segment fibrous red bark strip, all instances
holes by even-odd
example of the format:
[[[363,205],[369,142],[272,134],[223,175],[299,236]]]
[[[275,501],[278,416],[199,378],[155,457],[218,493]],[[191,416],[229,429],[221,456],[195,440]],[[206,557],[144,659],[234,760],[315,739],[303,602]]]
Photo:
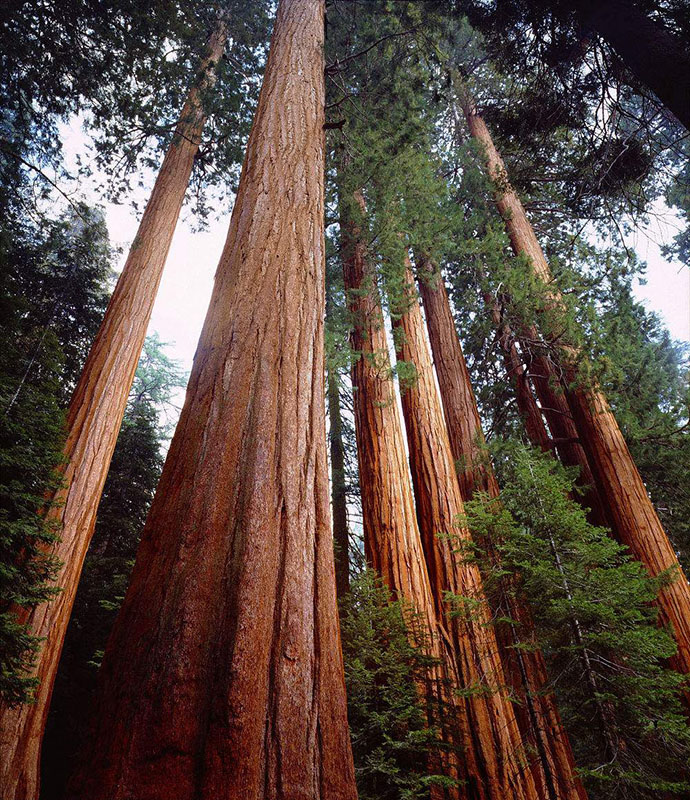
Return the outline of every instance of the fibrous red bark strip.
[[[681,571],[677,556],[663,528],[615,418],[601,389],[594,378],[580,379],[584,355],[567,342],[559,341],[557,349],[568,411],[572,414],[579,442],[585,450],[594,481],[614,534],[647,569],[650,575],[655,576],[669,569],[677,573],[676,580],[661,590],[657,600],[661,622],[672,630],[678,649],[671,663],[680,673],[690,673],[690,585]],[[527,256],[535,275],[545,284],[550,310],[562,308],[563,301],[554,285],[549,265],[519,198],[508,182],[505,166],[495,147],[485,123],[470,98],[463,99],[463,108],[470,132],[484,150],[489,175],[496,185],[496,204],[503,217],[514,252]]]
[[[573,754],[552,693],[546,691],[548,678],[542,652],[537,648],[522,649],[515,645],[534,638],[534,626],[528,610],[516,594],[517,582],[515,586],[508,586],[493,599],[497,613],[515,622],[497,626],[496,633],[507,678],[514,694],[520,701],[515,710],[520,729],[535,755],[530,759],[535,779],[545,797],[575,800],[587,797],[581,782],[576,776]],[[472,499],[477,491],[496,499],[499,494],[498,482],[483,450],[484,438],[477,406],[462,348],[456,330],[448,296],[442,277],[428,260],[421,258],[418,264],[418,281],[425,312],[428,332],[452,454],[456,464],[463,502]],[[500,559],[493,543],[487,542],[492,557],[499,564]],[[519,624],[519,634],[514,627]]]
[[[130,585],[105,654],[92,735],[68,794],[75,800],[239,798],[243,800],[354,800],[356,793],[349,737],[337,614],[329,508],[325,419],[323,331],[324,301],[324,0],[281,0],[263,84],[227,238],[180,419],[146,526]]]
[[[525,747],[508,694],[497,641],[477,564],[462,557],[458,550],[460,545],[469,543],[469,532],[460,523],[464,509],[440,401],[434,380],[431,358],[424,334],[424,326],[408,261],[405,278],[407,293],[406,307],[394,309],[398,360],[413,364],[416,370],[416,382],[402,390],[402,401],[419,524],[437,615],[447,621],[463,686],[469,691],[466,701],[472,739],[466,743],[466,751],[472,752],[481,772],[480,780],[487,798],[538,798],[539,793],[527,763]],[[467,601],[469,613],[451,614],[452,609],[446,598],[448,592]]]
[[[202,97],[214,82],[216,65],[223,52],[227,36],[227,22],[221,17],[208,45],[207,54],[185,104],[134,241],[69,406],[62,485],[47,516],[56,523],[61,539],[52,550],[61,563],[55,582],[63,590],[53,601],[38,606],[28,614],[19,612],[20,620],[28,621],[30,634],[43,639],[37,658],[36,673],[39,683],[34,704],[12,708],[0,705],[0,782],[5,800],[30,800],[37,797],[41,743],[58,663],[86,552],[95,527],[96,513],[121,424],[163,270],[185,194],[206,117]]]

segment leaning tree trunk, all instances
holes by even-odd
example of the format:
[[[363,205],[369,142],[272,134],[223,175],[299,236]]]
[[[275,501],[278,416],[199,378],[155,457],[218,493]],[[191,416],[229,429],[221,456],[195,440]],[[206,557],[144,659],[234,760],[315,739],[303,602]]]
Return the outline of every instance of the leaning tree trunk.
[[[584,355],[568,343],[558,341],[557,350],[565,382],[565,396],[576,427],[578,438],[585,450],[599,494],[605,501],[607,515],[615,535],[647,569],[651,576],[656,576],[668,569],[676,572],[676,580],[661,590],[657,600],[662,624],[670,626],[679,650],[670,662],[680,673],[690,673],[690,585],[681,570],[677,556],[663,528],[618,425],[605,397],[595,380],[588,376],[581,378]],[[484,121],[477,112],[471,100],[464,99],[463,108],[471,134],[484,149],[489,175],[496,185],[496,204],[503,218],[514,252],[527,256],[535,275],[545,286],[550,311],[558,311],[564,304],[555,286],[547,261],[519,198],[508,182],[505,166],[497,151]]]
[[[426,652],[439,663],[429,670],[428,686],[420,687],[427,697],[431,725],[440,725],[442,735],[450,745],[461,745],[471,735],[462,703],[452,696],[452,685],[457,685],[457,669],[447,633],[437,617],[416,517],[400,417],[396,400],[383,318],[373,271],[370,267],[359,226],[344,211],[341,215],[341,240],[344,281],[352,320],[351,345],[354,355],[352,366],[353,400],[362,510],[365,553],[367,561],[383,579],[394,596],[407,602],[416,614]],[[467,781],[471,800],[485,800],[480,787],[473,789],[478,769],[468,752],[465,766],[451,751],[444,763],[430,766]],[[360,192],[355,192],[355,199],[363,210],[365,202]],[[453,714],[446,724],[445,715]],[[457,743],[457,730],[462,732]]]
[[[349,590],[349,534],[347,512],[347,497],[345,475],[345,462],[343,441],[339,378],[336,370],[329,368],[327,384],[327,390],[329,417],[329,440],[331,475],[331,505],[332,509],[336,588],[338,598],[342,598]]]
[[[431,359],[424,333],[424,325],[408,261],[405,278],[407,297],[403,308],[395,308],[395,320],[398,360],[413,364],[416,370],[416,382],[401,391],[420,531],[438,617],[447,620],[463,685],[467,693],[467,706],[473,738],[465,744],[468,752],[473,752],[481,771],[487,798],[538,798],[539,794],[530,770],[525,767],[527,756],[507,689],[490,612],[477,565],[457,551],[470,544],[469,531],[458,523],[464,509],[440,401],[435,384]],[[448,592],[461,599],[459,609],[447,601]]]
[[[552,693],[547,691],[548,677],[542,652],[535,646],[534,625],[526,605],[515,594],[518,587],[515,580],[503,579],[497,597],[493,598],[498,615],[514,622],[497,625],[496,633],[507,678],[515,695],[521,701],[514,706],[520,730],[537,756],[531,760],[535,779],[543,795],[551,800],[581,800],[587,796],[581,782],[576,775],[573,754]],[[468,501],[479,491],[494,499],[499,496],[499,486],[484,449],[485,443],[478,410],[462,348],[456,330],[448,296],[442,277],[428,260],[421,258],[418,264],[418,281],[425,311],[427,326],[451,449],[457,472],[463,501]],[[493,542],[487,542],[493,561],[500,565],[500,557]],[[528,641],[532,646],[525,648],[519,646]]]
[[[18,612],[21,620],[28,622],[28,633],[41,639],[36,664],[37,689],[35,703],[13,708],[0,706],[0,774],[4,800],[26,800],[37,796],[41,743],[57,667],[86,552],[93,533],[99,503],[147,329],[155,297],[184,198],[205,120],[204,95],[215,81],[215,70],[227,40],[227,22],[220,16],[195,82],[189,93],[126,262],[85,365],[68,410],[62,483],[47,513],[62,538],[52,551],[61,564],[55,583],[62,589],[57,598],[26,613]]]
[[[686,129],[690,130],[690,48],[687,42],[675,34],[661,22],[651,18],[631,0],[575,0],[574,4],[582,28],[595,30],[615,51],[634,75],[653,92],[676,117]]]
[[[324,300],[324,0],[282,0],[278,9],[269,58],[227,238],[180,419],[144,531],[130,585],[105,653],[89,744],[67,794],[73,800],[138,800],[215,798],[329,800],[354,800],[356,793],[348,730],[337,612],[329,509],[325,417],[323,332]]]

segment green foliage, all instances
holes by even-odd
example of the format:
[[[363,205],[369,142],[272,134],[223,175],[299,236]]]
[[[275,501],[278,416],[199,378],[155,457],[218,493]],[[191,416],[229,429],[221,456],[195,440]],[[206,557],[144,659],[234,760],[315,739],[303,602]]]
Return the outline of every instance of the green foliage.
[[[500,508],[477,499],[467,504],[468,522],[477,540],[490,534],[494,542],[501,541],[502,568],[519,574],[536,623],[538,642],[544,652],[560,710],[574,748],[576,761],[592,798],[653,799],[665,792],[680,797],[690,790],[687,767],[690,750],[690,730],[678,695],[683,678],[664,665],[676,648],[670,633],[658,627],[653,601],[664,582],[679,578],[671,573],[651,580],[638,562],[630,560],[625,548],[611,539],[607,531],[590,525],[581,506],[572,499],[573,479],[553,458],[509,442],[495,450],[503,489]]]
[[[42,798],[61,798],[78,748],[87,730],[88,713],[96,684],[96,675],[109,634],[124,596],[147,514],[163,464],[161,448],[168,435],[169,421],[165,414],[177,390],[187,381],[178,364],[164,352],[165,346],[155,334],[147,339],[137,372],[99,506],[95,531],[86,557],[58,671],[43,749],[45,779],[42,791]]]
[[[52,597],[57,590],[51,583],[57,564],[44,547],[54,540],[55,532],[39,512],[45,507],[45,496],[57,487],[59,479],[55,469],[60,465],[63,434],[63,406],[76,379],[105,305],[106,285],[111,273],[110,250],[102,216],[82,206],[79,216],[70,211],[55,221],[42,219],[39,225],[7,215],[0,227],[0,279],[1,289],[0,328],[4,345],[0,357],[0,654],[0,694],[11,702],[29,701],[35,681],[30,673],[37,641],[27,633],[21,613]]]
[[[341,603],[341,624],[348,703],[348,713],[359,797],[363,800],[409,800],[428,797],[431,784],[448,785],[452,782],[431,770],[430,765],[437,762],[443,748],[433,716],[429,725],[428,715],[436,703],[425,704],[419,689],[429,684],[429,670],[436,662],[425,653],[425,639],[419,633],[414,614],[400,601],[393,601],[388,590],[370,570],[364,570],[352,584],[350,592]]]

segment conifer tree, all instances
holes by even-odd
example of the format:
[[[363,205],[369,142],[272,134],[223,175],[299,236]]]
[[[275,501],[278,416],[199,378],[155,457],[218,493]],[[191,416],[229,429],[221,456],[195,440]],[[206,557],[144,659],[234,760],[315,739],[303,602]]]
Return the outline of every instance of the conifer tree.
[[[59,539],[52,548],[52,555],[60,565],[54,579],[60,591],[52,602],[32,608],[27,618],[20,610],[19,617],[33,637],[43,640],[36,653],[35,666],[37,685],[34,703],[18,707],[0,706],[0,741],[3,745],[0,771],[8,798],[34,796],[37,791],[41,739],[59,658],[85,555],[93,532],[99,502],[163,270],[188,183],[205,118],[204,94],[212,84],[215,67],[223,52],[227,36],[227,23],[222,14],[210,39],[207,52],[189,94],[128,257],[70,403],[66,423],[67,432],[60,485],[46,513]]]
[[[677,571],[677,580],[661,588],[658,601],[661,621],[672,628],[679,650],[671,661],[682,674],[690,672],[690,586],[680,570],[677,556],[662,526],[615,418],[596,380],[581,367],[582,354],[564,335],[562,322],[556,354],[565,384],[559,387],[561,375],[553,370],[546,377],[554,395],[563,395],[576,427],[579,442],[585,450],[600,496],[605,499],[606,515],[614,533],[646,567],[653,578],[669,570]],[[470,132],[483,150],[488,172],[495,186],[495,199],[515,252],[526,256],[528,264],[538,282],[545,287],[545,309],[558,318],[562,303],[555,288],[547,261],[518,196],[508,182],[505,166],[496,150],[486,125],[469,98],[465,96],[463,108]]]
[[[351,335],[353,400],[366,561],[384,581],[394,597],[405,601],[416,616],[428,654],[434,661],[421,691],[428,696],[429,726],[437,724],[440,710],[446,704],[459,714],[440,732],[451,744],[462,745],[471,737],[463,703],[454,704],[451,693],[459,678],[453,653],[448,647],[448,638],[436,613],[416,517],[400,419],[395,396],[384,323],[373,264],[364,240],[364,200],[361,190],[355,190],[350,200],[343,190],[340,200],[341,215],[340,220],[344,281],[352,323]],[[469,752],[461,776],[473,786],[479,772]],[[443,769],[450,778],[457,776],[459,766],[451,753]],[[455,729],[462,731],[462,742],[452,742]]]
[[[434,381],[433,370],[408,258],[400,294],[392,300],[398,361],[411,365],[413,373],[401,388],[403,414],[407,431],[410,460],[419,523],[437,614],[447,622],[467,700],[469,728],[482,733],[478,739],[465,742],[466,752],[472,752],[483,777],[483,790],[488,798],[509,795],[535,799],[539,794],[530,770],[526,768],[525,747],[508,694],[495,633],[490,622],[491,617],[477,565],[460,558],[449,540],[453,533],[469,542],[469,532],[457,527],[464,509],[440,402]],[[456,598],[456,607],[450,607],[446,599],[449,592]]]
[[[71,798],[157,798],[168,794],[184,800],[201,796],[334,798],[351,800],[356,794],[347,725],[329,517],[324,392],[323,318],[324,314],[324,88],[323,67],[324,3],[320,0],[280,0],[260,97],[230,227],[180,419],[146,525],[130,585],[105,653],[93,730],[68,793]]]
[[[494,610],[504,619],[496,625],[496,633],[507,678],[519,702],[514,706],[521,732],[536,753],[531,761],[537,780],[548,798],[586,796],[575,772],[572,751],[553,697],[545,689],[548,679],[543,657],[538,647],[534,646],[533,624],[523,600],[512,587],[506,590],[511,576],[507,575],[497,582],[498,589],[490,597]],[[494,501],[499,496],[499,486],[487,455],[479,414],[462,348],[456,332],[447,292],[442,277],[431,262],[422,258],[418,265],[418,282],[425,312],[428,334],[452,453],[455,463],[463,502],[468,502],[478,493]],[[482,542],[483,546],[491,550],[500,569],[498,550],[489,542]]]

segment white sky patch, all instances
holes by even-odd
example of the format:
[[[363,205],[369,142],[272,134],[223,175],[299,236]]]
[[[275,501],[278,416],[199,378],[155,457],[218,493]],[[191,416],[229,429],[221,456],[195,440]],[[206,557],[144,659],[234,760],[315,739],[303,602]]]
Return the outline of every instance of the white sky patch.
[[[225,242],[231,209],[229,203],[227,209],[215,208],[218,218],[209,219],[207,231],[197,232],[192,230],[188,213],[184,210],[176,231],[151,319],[149,333],[156,331],[164,342],[169,343],[168,354],[181,362],[184,369],[190,370],[211,294],[215,272]],[[627,238],[629,244],[647,264],[646,285],[640,285],[636,280],[635,295],[650,310],[659,314],[675,339],[690,341],[690,270],[677,263],[670,263],[661,256],[659,243],[670,242],[679,224],[671,212],[665,209],[652,217],[648,227]],[[120,270],[138,226],[137,216],[128,204],[118,205],[103,202],[94,189],[102,176],[95,175],[91,182],[80,184],[78,193],[88,201],[103,206],[112,243],[122,247]],[[66,165],[69,169],[78,153],[88,160],[88,139],[81,129],[78,119],[62,127]],[[155,176],[149,170],[142,176],[145,187],[137,190],[137,201],[142,209]]]

